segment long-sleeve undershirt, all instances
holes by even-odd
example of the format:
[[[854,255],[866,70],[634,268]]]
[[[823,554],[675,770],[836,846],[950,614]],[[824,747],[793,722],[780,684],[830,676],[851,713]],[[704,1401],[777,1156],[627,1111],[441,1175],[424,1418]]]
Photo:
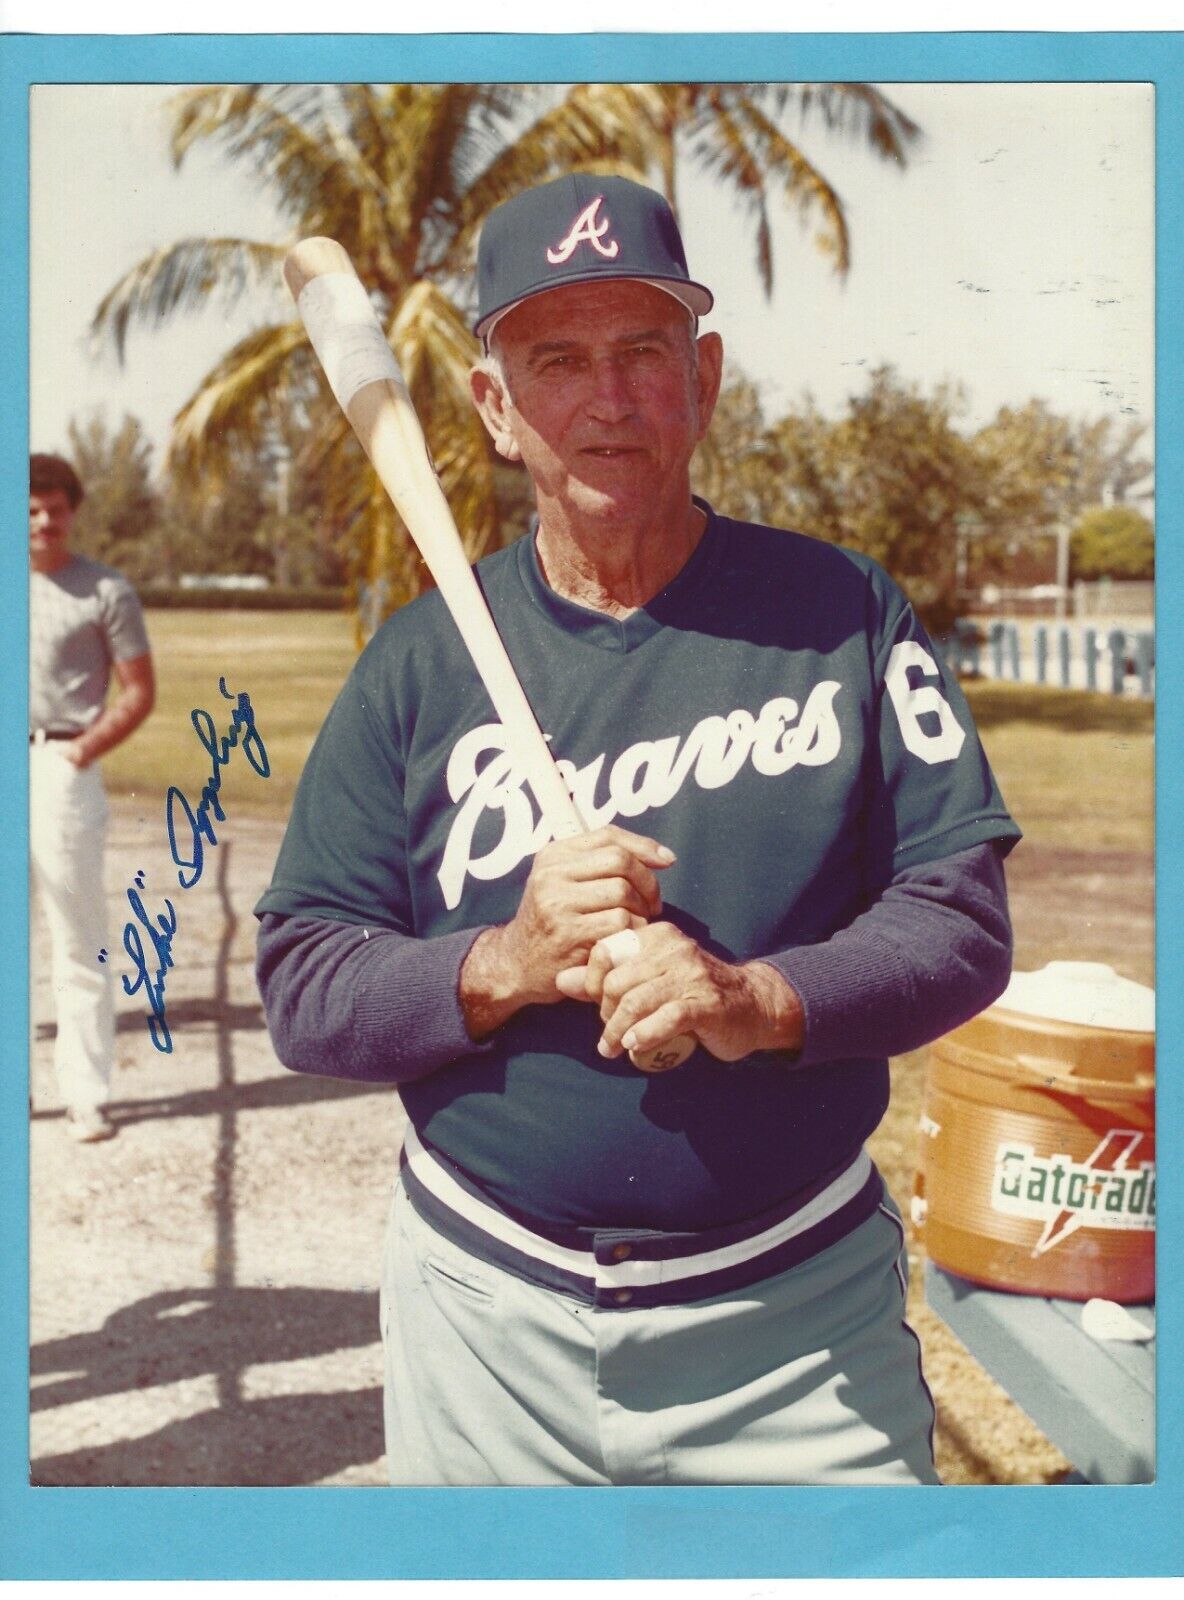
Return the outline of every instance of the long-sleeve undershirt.
[[[917,1048],[955,1027],[994,1001],[1006,986],[1011,964],[1011,934],[1000,846],[990,842],[899,872],[871,905],[832,938],[759,957],[783,976],[801,998],[805,1022],[804,1043],[793,1064],[806,1067],[864,1056],[892,1056]],[[460,969],[482,927],[426,939],[319,917],[262,915],[256,971],[274,1046],[282,1063],[295,1071],[362,1081],[401,1083],[421,1078],[485,1047],[467,1033],[459,996]]]

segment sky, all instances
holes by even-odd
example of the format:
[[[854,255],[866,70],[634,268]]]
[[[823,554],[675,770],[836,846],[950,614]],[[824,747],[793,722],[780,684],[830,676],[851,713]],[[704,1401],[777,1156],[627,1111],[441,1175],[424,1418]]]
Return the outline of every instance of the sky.
[[[679,178],[683,227],[692,273],[713,287],[718,307],[704,325],[720,330],[733,364],[758,383],[770,416],[796,405],[807,392],[832,415],[884,361],[927,391],[946,379],[965,388],[967,427],[984,423],[1001,406],[1040,396],[1065,414],[1153,420],[1153,88],[1138,84],[881,84],[885,93],[924,129],[903,172],[813,123],[793,132],[845,202],[854,260],[846,281],[838,280],[796,213],[779,201],[774,232],[775,292],[766,302],[755,274],[751,234],[718,185],[685,169]],[[167,86],[135,85],[40,85],[33,90],[31,133],[31,448],[63,449],[69,420],[102,409],[112,425],[130,411],[159,448],[166,442],[171,418],[222,353],[252,324],[291,314],[283,290],[230,311],[217,302],[199,315],[179,314],[162,329],[134,328],[122,368],[110,349],[95,350],[87,332],[94,309],[119,276],[150,251],[191,235],[242,235],[281,242],[291,235],[254,176],[199,148],[176,172],[167,155]]]

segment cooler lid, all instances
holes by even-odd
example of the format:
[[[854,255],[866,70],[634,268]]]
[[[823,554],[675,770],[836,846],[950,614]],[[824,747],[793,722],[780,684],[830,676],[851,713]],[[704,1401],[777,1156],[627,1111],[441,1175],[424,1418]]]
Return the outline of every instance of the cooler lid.
[[[1028,1016],[1098,1028],[1153,1033],[1155,1026],[1155,995],[1152,989],[1118,975],[1110,966],[1100,963],[1056,961],[1035,972],[1015,972],[1005,992],[995,1004],[1002,1009]]]

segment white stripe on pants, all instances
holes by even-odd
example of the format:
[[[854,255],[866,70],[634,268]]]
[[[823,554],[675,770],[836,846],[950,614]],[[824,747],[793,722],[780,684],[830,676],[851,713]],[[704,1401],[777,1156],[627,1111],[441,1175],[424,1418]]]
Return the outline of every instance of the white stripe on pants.
[[[57,1027],[54,1058],[59,1091],[65,1105],[82,1108],[106,1104],[114,1056],[113,952],[105,964],[98,960],[100,950],[108,947],[104,868],[107,803],[97,763],[80,770],[67,760],[58,741],[30,745],[30,880],[47,918],[51,945],[51,976]]]
[[[917,1341],[903,1321],[900,1226],[881,1209],[837,1244],[785,1272],[740,1291],[686,1305],[622,1311],[592,1308],[507,1273],[452,1245],[418,1217],[399,1182],[392,1205],[384,1263],[382,1304],[387,1462],[391,1483],[404,1485],[675,1484],[936,1484],[931,1448],[932,1402],[921,1376]]]

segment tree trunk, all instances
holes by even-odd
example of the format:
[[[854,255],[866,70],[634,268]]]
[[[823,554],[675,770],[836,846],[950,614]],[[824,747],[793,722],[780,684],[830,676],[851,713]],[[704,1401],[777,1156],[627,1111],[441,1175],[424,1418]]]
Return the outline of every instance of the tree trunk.
[[[677,221],[678,217],[675,166],[675,117],[673,111],[667,118],[663,127],[660,160],[664,195]]]

